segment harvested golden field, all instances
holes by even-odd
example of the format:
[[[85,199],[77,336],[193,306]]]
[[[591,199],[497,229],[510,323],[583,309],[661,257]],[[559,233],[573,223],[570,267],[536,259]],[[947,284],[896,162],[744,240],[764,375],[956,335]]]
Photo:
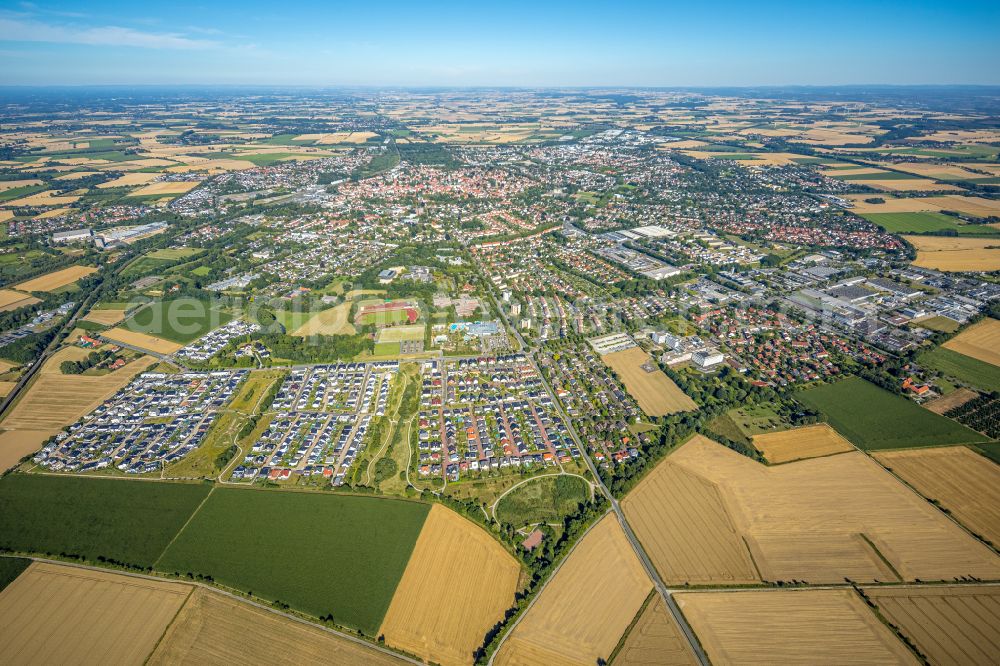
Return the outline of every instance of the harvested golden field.
[[[102,376],[62,375],[58,370],[59,359],[53,355],[26,393],[12,409],[2,423],[4,429],[54,432],[74,422],[91,411],[124,386],[137,374],[143,371],[156,361],[153,357],[145,356],[131,362],[119,369]],[[50,367],[56,368],[51,372],[44,371]]]
[[[917,259],[911,263],[916,266],[944,271],[991,271],[1000,270],[1000,240],[977,238],[925,236],[902,236],[917,249]]]
[[[35,219],[48,219],[54,217],[58,217],[71,214],[73,209],[65,207],[56,208],[45,211],[35,216]]]
[[[66,173],[55,178],[55,180],[64,181],[71,180],[75,180],[99,174],[102,172],[96,171],[74,171],[72,172]]]
[[[40,302],[40,299],[30,295],[9,289],[0,289],[0,312],[12,310],[29,305]]]
[[[100,333],[102,338],[159,354],[171,354],[182,348],[183,345],[143,333],[128,330],[120,327],[116,327]]]
[[[912,212],[935,212],[940,211],[941,207],[935,204],[931,197],[915,198],[904,198],[878,197],[884,199],[884,203],[869,203],[863,200],[873,198],[871,194],[846,194],[844,198],[853,202],[852,211],[858,213],[889,213]]]
[[[15,217],[14,212],[7,210],[0,210],[0,223],[5,222]]]
[[[784,431],[753,436],[753,446],[762,452],[769,463],[776,464],[798,460],[818,457],[855,450],[854,446],[827,424],[823,423]]]
[[[939,180],[954,180],[984,178],[988,176],[970,171],[957,164],[945,164],[921,162],[912,162],[908,163],[885,163],[883,165],[895,170]],[[975,169],[980,169],[980,165],[975,165]]]
[[[695,149],[709,145],[707,142],[698,140],[687,140],[672,141],[663,143],[657,145],[658,149],[666,150],[681,149]]]
[[[941,183],[932,180],[915,178],[911,179],[888,179],[852,180],[848,178],[847,182],[869,186],[886,191],[913,192],[956,191],[962,191],[962,188],[951,184]]]
[[[876,459],[899,476],[926,498],[936,501],[969,530],[1000,546],[1000,466],[966,447],[956,446],[879,452],[875,454]]]
[[[253,162],[246,160],[221,158],[219,159],[212,159],[193,164],[179,165],[166,168],[164,171],[168,173],[183,173],[195,171],[204,172],[212,174],[250,169],[256,166]]]
[[[16,289],[27,292],[38,291],[47,292],[54,291],[77,281],[93,273],[97,272],[97,268],[77,265],[40,276],[31,280],[15,285]]]
[[[521,566],[490,534],[451,510],[436,504],[431,509],[380,629],[388,645],[446,666],[473,663],[473,652],[480,646],[487,631],[503,618],[505,611],[513,604]]]
[[[342,144],[348,143],[353,144],[360,144],[378,136],[378,133],[363,131],[359,132],[344,131],[322,134],[305,134],[295,137],[295,140],[312,141],[319,145]]]
[[[40,449],[43,442],[56,432],[50,431],[12,430],[0,432],[0,474],[17,465],[21,458]]]
[[[716,485],[736,531],[746,539],[756,566],[765,581],[801,580],[811,583],[840,583],[845,577],[859,581],[915,580],[951,580],[964,575],[990,580],[1000,578],[1000,558],[861,452],[852,452],[772,466],[762,465],[706,438],[696,436],[665,459]],[[695,525],[701,517],[693,513],[687,519]]]
[[[16,385],[16,381],[0,381],[0,398],[5,397],[10,394],[10,393]]]
[[[971,326],[946,342],[942,346],[948,349],[996,366],[1000,366],[1000,321],[988,317]]]
[[[105,325],[114,325],[122,321],[125,317],[125,309],[93,309],[83,319],[83,320]]]
[[[741,535],[736,531],[723,499],[715,485],[675,464],[668,458],[657,465],[622,501],[621,506],[629,523],[663,580],[669,584],[725,584],[754,583],[760,580]]]
[[[878,607],[883,616],[901,630],[934,665],[995,665],[1000,651],[1000,586],[963,585],[959,586],[889,587],[866,588],[865,593]]]
[[[6,207],[49,206],[60,206],[74,203],[81,198],[79,195],[60,195],[53,190],[47,190],[17,199],[0,202],[0,206]]]
[[[377,650],[326,631],[267,611],[224,595],[201,588],[196,588],[147,661],[148,665],[203,664],[217,665],[266,663],[278,666],[293,666],[306,663],[322,663],[346,666],[357,664],[391,665],[405,663]],[[275,649],[281,645],[288,649]]]
[[[352,303],[346,302],[319,312],[312,317],[295,330],[292,335],[305,337],[318,334],[327,335],[352,335],[356,332],[354,327],[349,320]]]
[[[0,594],[0,664],[142,664],[191,593],[191,586],[35,562]]]
[[[43,181],[36,179],[25,179],[21,180],[16,180],[0,181],[0,192],[12,189],[42,184]]]
[[[819,663],[862,665],[907,664],[919,663],[909,650],[870,610],[852,589],[825,589],[821,590],[774,590],[715,592],[683,592],[675,595],[678,604],[697,635],[710,660],[717,664],[796,664],[811,665]]]
[[[151,182],[160,176],[156,173],[150,173],[140,172],[138,173],[130,173],[123,175],[118,178],[97,185],[98,188],[110,188],[125,187],[141,185]]]
[[[200,183],[196,181],[180,181],[172,182],[168,181],[166,182],[151,183],[132,192],[132,196],[144,196],[166,194],[183,194],[188,192],[197,187]]]
[[[931,197],[931,203],[943,210],[952,210],[979,217],[986,217],[1000,215],[1000,200],[973,196],[955,195],[945,195],[937,197]]]
[[[923,407],[933,412],[941,415],[979,396],[978,392],[965,388],[958,388],[950,393],[924,403]]]
[[[594,664],[599,659],[607,659],[642,605],[652,588],[652,583],[631,547],[614,514],[608,514],[599,521],[577,544],[502,645],[494,662],[499,666],[515,666],[545,664],[551,666]]]
[[[637,402],[640,408],[649,416],[660,416],[680,412],[697,410],[697,404],[688,396],[668,377],[662,372],[648,354],[639,347],[633,347],[625,350],[601,356],[602,361],[615,371],[629,393]],[[648,373],[642,366],[650,362],[655,369]]]
[[[668,611],[662,598],[655,594],[644,610],[636,623],[629,632],[613,662],[617,666],[680,666],[693,665],[698,663],[674,618]]]

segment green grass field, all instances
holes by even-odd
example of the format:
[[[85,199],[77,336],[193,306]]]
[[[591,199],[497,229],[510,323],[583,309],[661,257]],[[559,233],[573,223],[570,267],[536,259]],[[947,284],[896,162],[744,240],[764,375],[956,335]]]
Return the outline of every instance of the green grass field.
[[[858,377],[849,377],[833,383],[821,385],[796,394],[796,399],[803,404],[818,410],[827,416],[831,426],[859,447],[868,450],[925,447],[988,441],[984,436],[951,420],[922,408],[912,401],[884,390]]]
[[[92,562],[102,557],[143,567],[150,567],[210,490],[202,484],[135,482],[104,479],[13,474],[0,480],[0,549],[44,554],[81,556]]]
[[[4,557],[0,559],[0,593],[11,583],[31,564],[31,560],[22,558]]]
[[[384,343],[376,343],[374,347],[373,354],[376,356],[381,356],[396,355],[400,353],[400,342],[386,342]]]
[[[950,318],[943,316],[936,316],[917,322],[910,322],[910,325],[940,332],[951,333],[958,331],[961,326],[958,322]]]
[[[203,250],[196,248],[167,248],[156,250],[147,254],[146,258],[165,260],[177,260],[192,257],[203,252]]]
[[[182,344],[186,344],[202,336],[208,332],[232,320],[234,316],[209,301],[192,298],[181,298],[156,302],[139,310],[123,324],[126,329],[151,335]]]
[[[832,175],[831,177],[837,179],[851,181],[880,180],[918,180],[922,177],[911,174],[896,172],[879,172],[877,173],[847,174],[839,175]]]
[[[566,475],[552,475],[539,478],[518,487],[503,498],[496,507],[496,519],[518,528],[525,525],[543,522],[562,522],[563,518],[576,510],[578,504],[589,498],[586,482],[578,477]]]
[[[1000,235],[1000,230],[984,225],[977,225],[961,224],[952,217],[938,213],[926,212],[907,212],[905,213],[878,213],[861,215],[866,219],[893,233],[901,233],[910,232],[919,233],[952,230],[960,234],[991,235]]]
[[[319,618],[331,614],[338,624],[359,629],[374,637],[403,572],[430,507],[426,504],[377,498],[313,493],[218,488],[159,560],[155,568],[162,571],[211,575],[216,582],[253,593],[257,597],[280,601]]]
[[[918,357],[918,361],[928,367],[972,385],[986,391],[1000,391],[1000,368],[948,349],[942,347],[923,353]]]
[[[994,462],[1000,465],[1000,442],[993,442],[991,443],[979,444],[972,448],[975,449]]]

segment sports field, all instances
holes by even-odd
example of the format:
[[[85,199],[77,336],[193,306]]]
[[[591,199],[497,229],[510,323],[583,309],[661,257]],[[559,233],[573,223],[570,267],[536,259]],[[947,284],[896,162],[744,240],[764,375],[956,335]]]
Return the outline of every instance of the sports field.
[[[946,342],[941,346],[1000,368],[1000,321],[987,317],[971,326]]]
[[[668,612],[662,599],[655,591],[638,619],[624,639],[620,648],[612,661],[616,666],[692,666],[698,663],[672,615]]]
[[[653,587],[613,513],[600,520],[577,544],[501,647],[494,662],[499,666],[530,664],[544,664],[551,666],[594,664],[600,659],[607,660]]]
[[[191,593],[191,586],[175,583],[156,581],[44,563],[34,563],[0,595],[0,664],[61,664],[142,664]]]
[[[376,339],[376,343],[397,343],[402,341],[419,340],[423,340],[425,336],[425,327],[421,325],[415,325],[411,326],[396,326],[380,329]]]
[[[354,496],[225,488],[217,488],[155,565],[157,569],[168,572],[191,572],[212,576],[215,581],[265,599],[280,601],[316,617],[332,616],[337,623],[375,636],[406,566],[430,507],[425,504],[396,500]]]
[[[697,410],[697,404],[680,389],[663,371],[658,368],[646,352],[637,346],[628,349],[601,356],[602,361],[615,371],[629,393],[648,416],[661,416],[681,412]],[[648,363],[653,363],[654,370],[649,372],[641,366]]]
[[[823,413],[835,429],[860,448],[870,450],[935,446],[986,441],[984,436],[962,425],[924,409],[910,400],[891,393],[858,377],[849,377],[833,383],[822,385],[794,394],[798,401]]]
[[[85,266],[74,266],[46,274],[14,286],[17,290],[28,292],[36,291],[49,292],[57,290],[97,271],[97,268]]]
[[[716,485],[674,463],[671,456],[661,462],[626,496],[621,505],[628,521],[660,575],[669,584],[727,584],[754,583],[760,580],[741,535],[736,529],[726,507],[724,499]]]
[[[769,463],[775,464],[835,454],[854,450],[854,446],[826,424],[818,424],[785,431],[758,435],[753,438],[753,446],[761,451]]]
[[[13,474],[0,480],[0,547],[16,551],[55,555],[64,554],[82,556],[91,561],[104,557],[144,567],[151,566],[169,542],[208,493],[209,488],[201,484],[143,482],[91,478]]]
[[[503,618],[505,611],[513,605],[520,569],[518,562],[485,530],[441,505],[435,504],[430,511],[379,631],[388,645],[445,666],[472,664],[474,651],[480,646],[487,631]]]
[[[975,664],[984,666],[997,663],[997,656],[1000,652],[1000,586],[963,585],[959,586],[888,587],[865,588],[866,594],[877,606],[880,613],[890,622],[897,626],[933,664]]]
[[[995,391],[1000,391],[1000,369],[996,366],[943,347],[939,347],[919,355],[917,360],[923,365],[988,392]]]
[[[1000,467],[989,460],[965,447],[937,448],[882,452],[874,455],[878,460],[928,499],[935,501],[972,532],[996,545],[1000,545]]]
[[[710,660],[717,664],[799,664],[811,666],[819,662],[834,664],[919,664],[902,642],[868,608],[853,590],[819,590],[774,590],[719,592],[683,592],[676,595],[677,602],[697,635]]]
[[[358,664],[388,666],[405,662],[367,646],[203,588],[196,588],[167,630],[146,663],[152,666],[162,666],[178,664],[254,664],[266,658],[266,663],[278,666],[295,666],[306,663],[322,663],[343,666]]]
[[[861,452],[851,452],[768,467],[704,438],[694,438],[670,454],[665,460],[715,485],[736,531],[745,538],[762,578],[767,581],[806,581],[814,584],[843,582],[845,576],[855,581],[948,580],[967,575],[985,579],[1000,578],[1000,558]],[[690,558],[706,550],[699,542],[697,528],[690,528]],[[700,511],[688,510],[687,523],[699,526],[703,520]],[[643,532],[635,531],[645,545]],[[664,534],[668,523],[660,521]],[[654,510],[651,521],[658,517]]]
[[[153,336],[183,345],[193,341],[233,319],[233,315],[209,300],[190,298],[180,298],[155,302],[136,311],[121,327],[127,330]]]

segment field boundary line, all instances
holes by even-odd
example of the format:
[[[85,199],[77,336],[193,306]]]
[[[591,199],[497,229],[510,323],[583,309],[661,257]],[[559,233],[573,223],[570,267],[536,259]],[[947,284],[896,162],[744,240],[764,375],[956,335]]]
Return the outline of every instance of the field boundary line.
[[[859,532],[859,536],[864,540],[877,556],[890,570],[900,583],[905,582],[905,579],[900,574],[893,564],[885,556],[869,537],[862,532]]]
[[[651,590],[620,638],[618,642],[608,657],[608,663],[613,663],[624,646],[628,638],[642,618],[643,615],[652,603],[654,598],[659,596],[658,592],[654,586]]]
[[[196,589],[192,586],[189,590],[184,602],[180,606],[177,610],[169,623],[165,626],[163,631],[142,663],[147,664],[152,656],[160,645],[170,629],[176,622],[182,612],[190,601]]]
[[[157,558],[151,566],[155,569],[159,562],[179,536],[187,527],[208,500],[213,493],[217,486],[213,484],[212,488],[210,490],[185,522],[171,539]]]

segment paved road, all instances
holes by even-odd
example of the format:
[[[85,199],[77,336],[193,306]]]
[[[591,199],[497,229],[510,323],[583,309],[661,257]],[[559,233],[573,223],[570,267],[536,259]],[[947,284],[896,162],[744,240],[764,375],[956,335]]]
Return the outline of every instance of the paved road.
[[[671,590],[667,588],[628,523],[617,501],[604,483],[593,461],[560,403],[556,400],[554,404],[594,478],[597,485],[608,500],[629,542],[681,630],[698,660],[703,666],[708,666],[709,661],[693,631],[681,612]],[[514,334],[519,346],[531,363],[539,377],[545,389],[551,395],[556,395],[535,362],[532,350],[525,342],[517,329],[511,325],[501,308],[499,313],[507,326]],[[489,286],[496,301],[496,294],[491,282],[484,278],[483,282]],[[500,644],[511,634],[510,630]]]

